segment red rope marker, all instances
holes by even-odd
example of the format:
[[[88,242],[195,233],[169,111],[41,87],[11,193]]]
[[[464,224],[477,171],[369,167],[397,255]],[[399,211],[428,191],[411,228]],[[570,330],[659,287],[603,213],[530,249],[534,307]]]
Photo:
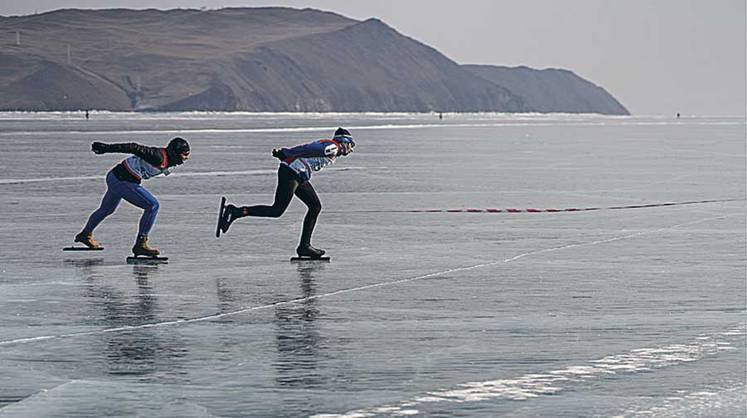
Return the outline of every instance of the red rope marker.
[[[536,208],[528,208],[524,209],[512,208],[501,209],[497,208],[493,208],[481,209],[477,208],[455,209],[415,209],[393,210],[356,210],[343,212],[335,211],[329,213],[430,213],[550,213],[571,212],[594,211],[613,210],[636,209],[700,204],[739,201],[745,201],[745,197],[728,199],[701,200],[695,201],[667,202],[632,205],[601,207],[590,207],[582,208],[574,207],[561,209],[553,208],[540,209]]]

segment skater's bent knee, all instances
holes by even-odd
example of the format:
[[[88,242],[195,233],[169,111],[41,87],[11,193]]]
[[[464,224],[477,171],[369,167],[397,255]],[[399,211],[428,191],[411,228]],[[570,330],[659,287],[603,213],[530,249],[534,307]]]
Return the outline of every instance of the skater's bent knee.
[[[149,202],[150,203],[146,206],[145,210],[152,212],[158,212],[160,208],[160,204],[159,202],[154,200],[155,201]]]

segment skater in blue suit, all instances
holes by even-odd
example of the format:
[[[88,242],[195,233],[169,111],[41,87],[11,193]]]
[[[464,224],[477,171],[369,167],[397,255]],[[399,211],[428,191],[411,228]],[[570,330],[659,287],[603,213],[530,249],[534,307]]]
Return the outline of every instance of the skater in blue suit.
[[[122,199],[142,209],[143,213],[140,220],[136,242],[132,249],[134,255],[158,256],[160,251],[148,245],[148,235],[155,221],[159,208],[159,204],[155,197],[141,185],[141,181],[160,175],[169,175],[175,166],[182,164],[190,158],[190,148],[187,141],[178,137],[171,140],[165,148],[159,147],[149,147],[134,143],[109,144],[94,142],[91,147],[93,152],[97,154],[112,153],[124,153],[133,154],[111,169],[106,176],[107,190],[98,209],[92,213],[82,231],[76,235],[74,241],[79,242],[91,249],[102,249],[101,245],[93,239],[93,231],[104,219],[115,211]]]
[[[263,205],[238,207],[230,203],[226,206],[218,226],[219,230],[225,233],[236,219],[249,216],[260,217],[280,217],[288,207],[294,195],[300,199],[308,208],[304,219],[302,232],[299,245],[296,251],[299,256],[317,258],[322,256],[326,251],[315,248],[311,245],[311,237],[319,214],[321,210],[321,203],[310,181],[312,172],[318,171],[335,162],[338,157],[348,155],[354,151],[355,143],[349,131],[339,127],[335,132],[332,139],[323,139],[291,148],[274,149],[271,154],[280,161],[278,172],[278,181],[273,205]]]

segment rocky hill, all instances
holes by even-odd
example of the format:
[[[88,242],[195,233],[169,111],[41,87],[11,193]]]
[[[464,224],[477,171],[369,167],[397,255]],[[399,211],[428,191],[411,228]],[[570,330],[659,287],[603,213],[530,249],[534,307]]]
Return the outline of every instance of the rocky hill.
[[[403,35],[375,18],[361,22],[332,13],[309,9],[271,8],[228,8],[217,10],[85,10],[69,9],[28,16],[0,17],[0,110],[63,110],[94,109],[147,111],[206,110],[285,111],[487,111],[514,112],[539,111],[558,106],[540,106],[533,95],[525,97],[507,83],[498,82],[485,74],[475,74],[475,68],[462,66],[430,47]],[[591,107],[588,111],[606,113],[608,109]]]
[[[539,112],[596,113],[618,115],[625,115],[630,114],[625,107],[603,88],[588,81],[567,70],[559,69],[548,69],[538,70],[523,66],[510,68],[501,66],[483,65],[464,65],[463,67],[483,78],[497,84],[509,87],[512,92],[522,97],[527,106]]]

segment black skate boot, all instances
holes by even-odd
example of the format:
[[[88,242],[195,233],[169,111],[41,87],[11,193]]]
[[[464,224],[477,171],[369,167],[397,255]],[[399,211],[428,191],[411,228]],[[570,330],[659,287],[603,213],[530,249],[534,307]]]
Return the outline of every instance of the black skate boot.
[[[220,229],[222,233],[226,233],[233,221],[239,218],[242,210],[231,204],[228,204],[224,210],[223,217],[221,218],[221,222]]]
[[[160,253],[158,249],[152,248],[148,245],[148,237],[144,235],[139,235],[135,244],[132,249],[133,254],[136,256],[157,257]]]
[[[299,257],[320,258],[325,254],[325,250],[315,248],[309,244],[301,244],[296,250]]]
[[[103,249],[103,247],[96,241],[92,238],[92,233],[83,231],[76,235],[73,242],[78,242],[83,244],[90,249]]]

